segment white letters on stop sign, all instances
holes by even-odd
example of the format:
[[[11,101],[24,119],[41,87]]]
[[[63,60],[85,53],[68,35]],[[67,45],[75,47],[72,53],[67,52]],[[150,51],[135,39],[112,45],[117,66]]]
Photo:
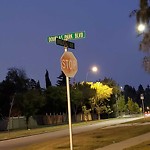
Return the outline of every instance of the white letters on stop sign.
[[[61,60],[61,69],[67,77],[74,77],[74,76],[76,73],[78,69],[77,59],[75,57],[72,52],[70,52],[66,51],[66,53],[65,51],[61,57],[60,62]]]
[[[71,60],[67,60],[63,59],[62,62],[62,67],[63,69],[67,69],[72,70],[75,66],[76,65],[75,61]]]

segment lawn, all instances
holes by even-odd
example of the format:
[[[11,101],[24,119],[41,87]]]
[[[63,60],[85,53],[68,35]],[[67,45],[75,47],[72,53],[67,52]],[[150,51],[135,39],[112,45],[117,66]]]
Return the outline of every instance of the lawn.
[[[149,125],[134,125],[134,124],[131,126],[127,126],[114,128],[100,129],[95,130],[87,132],[74,135],[73,136],[73,144],[74,150],[93,150],[97,148],[103,147],[107,145],[121,141],[132,137],[140,135],[145,133],[150,132],[150,128]],[[38,143],[24,147],[21,147],[16,150],[20,150],[61,150],[68,150],[70,149],[69,144],[69,138],[68,136],[66,137],[54,139],[40,143]],[[146,149],[139,149],[142,150],[148,150]],[[143,122],[143,120],[140,121]]]
[[[129,148],[123,149],[126,150],[150,150],[150,140],[147,141],[142,143],[135,146],[133,146]]]
[[[64,129],[68,129],[68,124],[64,124],[66,125],[49,126],[45,127],[47,126],[40,126],[42,127],[26,130],[27,129],[17,130],[13,130],[9,132],[7,131],[1,131],[0,134],[0,140],[3,140],[15,138],[27,136],[39,134],[50,132],[52,132]],[[85,122],[76,123],[72,125],[73,127],[76,126],[82,126],[90,124],[95,124],[93,123],[104,121],[102,120],[99,120],[95,121],[88,121],[87,123]]]

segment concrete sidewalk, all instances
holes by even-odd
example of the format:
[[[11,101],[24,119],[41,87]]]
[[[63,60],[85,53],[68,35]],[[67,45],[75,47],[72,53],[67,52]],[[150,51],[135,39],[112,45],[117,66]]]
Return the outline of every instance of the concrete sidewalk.
[[[106,146],[105,147],[96,149],[97,150],[122,150],[126,148],[128,148],[132,146],[134,146],[146,141],[150,140],[150,132],[147,133],[136,137],[134,137],[129,139],[116,143]]]

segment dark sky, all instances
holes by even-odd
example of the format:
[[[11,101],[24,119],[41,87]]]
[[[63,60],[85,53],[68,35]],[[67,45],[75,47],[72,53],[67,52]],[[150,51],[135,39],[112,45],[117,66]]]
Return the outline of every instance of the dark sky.
[[[42,87],[45,87],[45,81],[44,77],[46,69],[49,71],[50,79],[53,85],[56,85],[57,78],[60,74],[60,58],[64,51],[63,47],[59,46],[54,43],[47,43],[47,36],[58,35],[72,32],[85,31],[86,33],[86,38],[84,39],[72,40],[75,44],[76,50],[71,50],[78,60],[78,71],[75,77],[76,82],[86,80],[86,75],[92,65],[99,65],[99,74],[94,74],[89,71],[88,78],[89,81],[94,81],[108,77],[113,79],[121,86],[128,84],[137,88],[141,83],[145,88],[149,83],[149,79],[150,75],[146,73],[142,67],[142,61],[144,54],[138,50],[140,38],[137,38],[137,34],[135,28],[135,18],[128,18],[131,11],[139,7],[139,0],[0,0],[0,76],[0,81],[4,80],[9,67],[14,67],[23,68],[26,72],[29,78],[32,78],[40,81]]]

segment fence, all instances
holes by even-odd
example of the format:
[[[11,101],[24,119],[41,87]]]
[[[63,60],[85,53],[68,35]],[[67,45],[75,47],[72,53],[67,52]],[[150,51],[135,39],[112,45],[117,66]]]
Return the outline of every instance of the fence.
[[[31,128],[35,128],[41,125],[56,125],[63,124],[68,122],[68,116],[65,114],[60,115],[56,114],[57,115],[48,115],[42,116],[44,115],[35,116],[31,116],[29,119],[29,126],[27,127]],[[1,119],[0,122],[0,131],[4,131],[10,129],[10,130],[15,129],[25,129],[26,127],[26,118],[23,116],[20,116],[16,117],[10,117],[10,121],[9,118]],[[85,120],[85,118],[83,114],[79,114],[75,117],[76,116],[72,116],[72,121],[75,122],[80,122]],[[91,115],[89,115],[87,119],[87,120],[91,120]]]

